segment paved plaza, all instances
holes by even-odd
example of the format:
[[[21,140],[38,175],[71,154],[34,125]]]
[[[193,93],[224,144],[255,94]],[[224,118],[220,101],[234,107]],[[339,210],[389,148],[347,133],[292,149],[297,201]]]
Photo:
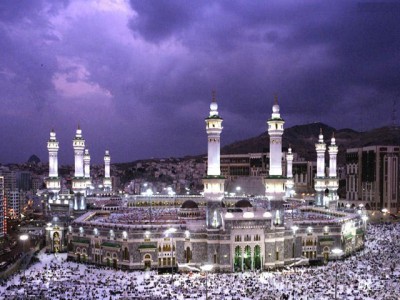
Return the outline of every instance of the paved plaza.
[[[329,262],[326,266],[314,267],[287,268],[275,272],[223,274],[208,274],[208,299],[319,299],[333,299],[335,288],[335,274],[337,270],[337,299],[400,299],[400,252],[400,223],[389,224],[369,225],[367,242],[364,250],[342,261]],[[0,285],[0,299],[162,299],[206,299],[206,277],[201,274],[167,275],[158,275],[152,272],[129,272],[104,269],[95,266],[66,262],[66,255],[53,256],[42,253],[39,256],[40,262],[33,265],[25,272],[21,272]]]

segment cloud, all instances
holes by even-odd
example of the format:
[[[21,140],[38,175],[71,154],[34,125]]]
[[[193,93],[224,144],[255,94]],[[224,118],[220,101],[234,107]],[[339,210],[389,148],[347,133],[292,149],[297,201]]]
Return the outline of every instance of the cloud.
[[[48,131],[54,126],[64,145],[61,156],[64,161],[72,162],[70,145],[77,122],[81,123],[93,156],[101,162],[104,148],[110,149],[116,162],[148,157],[206,153],[204,118],[207,114],[212,89],[216,89],[221,115],[224,119],[223,144],[260,134],[265,128],[265,122],[270,116],[274,93],[278,94],[282,114],[288,126],[318,121],[337,127],[350,127],[361,130],[390,124],[391,112],[398,93],[398,80],[400,38],[399,10],[383,11],[360,10],[357,2],[341,1],[329,2],[309,1],[305,4],[297,1],[151,1],[97,0],[41,1],[1,1],[0,6],[0,101],[2,105],[0,125],[8,130],[2,136],[22,151],[0,150],[0,161],[23,161],[34,151],[45,160]],[[18,129],[20,133],[17,140],[13,131]]]

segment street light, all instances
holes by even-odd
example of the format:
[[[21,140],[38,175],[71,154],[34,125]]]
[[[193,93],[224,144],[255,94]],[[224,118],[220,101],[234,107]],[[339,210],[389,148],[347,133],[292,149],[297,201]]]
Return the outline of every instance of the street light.
[[[204,271],[206,275],[206,300],[208,300],[208,272],[209,272],[213,269],[213,265],[211,264],[207,264],[205,265],[204,265],[200,267],[202,271]]]
[[[23,244],[23,251],[25,255],[25,243],[28,239],[30,237],[26,234],[21,235],[19,238],[22,242]],[[24,278],[25,276],[25,267],[24,269]]]
[[[335,264],[335,295],[334,299],[336,300],[337,298],[337,274],[338,276],[337,267],[337,261]],[[333,250],[332,248],[332,252],[336,257],[337,260],[338,258],[338,257],[342,255],[343,251],[342,249],[338,248],[334,248]]]
[[[236,193],[238,197],[241,190],[241,187],[239,186],[236,187]]]
[[[368,219],[368,216],[367,215],[363,215],[362,218],[362,219],[364,222],[365,231],[367,228],[367,224],[366,223]]]
[[[173,259],[173,233],[174,233],[178,230],[175,228],[170,228],[165,231],[166,238],[167,237],[168,237],[170,233],[171,235],[171,282],[172,284],[173,276],[173,266],[174,268]]]

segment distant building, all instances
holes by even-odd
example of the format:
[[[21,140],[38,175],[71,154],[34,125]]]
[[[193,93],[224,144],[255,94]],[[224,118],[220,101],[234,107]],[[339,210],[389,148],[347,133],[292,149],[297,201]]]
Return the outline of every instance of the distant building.
[[[32,176],[31,172],[27,171],[19,171],[18,173],[17,171],[16,177],[17,189],[24,191],[28,191],[32,189]]]
[[[15,219],[20,217],[21,207],[21,195],[19,191],[17,190],[13,190],[15,191],[9,191],[7,194],[7,208],[6,215],[10,218]]]
[[[256,177],[263,178],[269,171],[269,153],[249,153],[245,154],[229,154],[221,155],[221,174],[225,176],[227,185],[226,189],[230,192],[235,192],[235,187],[243,183],[243,177]],[[293,153],[292,173],[293,173],[294,190],[296,194],[309,193],[314,193],[314,179],[316,172],[316,162],[309,161],[305,161],[298,156],[297,153]],[[287,152],[282,152],[282,166],[283,176],[287,176],[286,172],[287,166],[287,159],[286,161]],[[240,187],[245,191],[246,187]]]
[[[399,209],[399,166],[400,146],[369,146],[367,147],[348,149],[346,155],[346,170],[347,174],[346,181],[346,202],[353,206],[364,205],[366,209],[380,210],[385,208],[392,212],[397,212]],[[346,203],[342,203],[344,206]]]

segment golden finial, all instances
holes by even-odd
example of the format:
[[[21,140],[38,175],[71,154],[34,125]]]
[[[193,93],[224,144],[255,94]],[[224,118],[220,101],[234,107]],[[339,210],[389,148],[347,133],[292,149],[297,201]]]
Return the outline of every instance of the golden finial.
[[[78,123],[78,128],[76,129],[80,130],[81,128],[80,127],[80,123]]]
[[[278,105],[278,96],[275,92],[274,97],[274,105]]]
[[[320,133],[322,136],[322,128],[320,126]]]
[[[212,91],[212,102],[216,102],[216,92],[214,88]]]
[[[332,138],[335,138],[335,134],[336,133],[332,132]]]

